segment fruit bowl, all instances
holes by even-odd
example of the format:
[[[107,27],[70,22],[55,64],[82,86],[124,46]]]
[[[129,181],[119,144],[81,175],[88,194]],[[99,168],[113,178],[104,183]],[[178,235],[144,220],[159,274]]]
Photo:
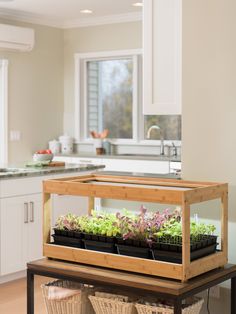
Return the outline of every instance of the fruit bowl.
[[[43,151],[39,151],[35,152],[35,154],[33,156],[33,160],[36,161],[40,162],[43,161],[52,161],[53,157],[53,155],[51,151],[47,150]]]

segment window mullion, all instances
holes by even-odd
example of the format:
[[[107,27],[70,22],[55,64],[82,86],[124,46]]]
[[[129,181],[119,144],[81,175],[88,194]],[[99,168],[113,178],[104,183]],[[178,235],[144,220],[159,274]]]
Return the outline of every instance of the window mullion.
[[[133,105],[132,103],[133,111],[132,121],[133,127],[133,140],[136,141],[138,140],[138,121],[139,113],[138,115],[139,109],[138,88],[138,56],[136,55],[134,56],[133,57]]]

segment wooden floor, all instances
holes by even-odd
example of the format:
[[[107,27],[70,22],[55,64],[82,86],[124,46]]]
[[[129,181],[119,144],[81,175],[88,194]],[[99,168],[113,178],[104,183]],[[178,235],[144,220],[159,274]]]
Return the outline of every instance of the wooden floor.
[[[4,284],[0,284],[0,314],[26,314],[26,279],[24,278]],[[46,312],[43,301],[40,285],[51,280],[47,278],[35,276],[35,313],[40,314],[46,314]]]

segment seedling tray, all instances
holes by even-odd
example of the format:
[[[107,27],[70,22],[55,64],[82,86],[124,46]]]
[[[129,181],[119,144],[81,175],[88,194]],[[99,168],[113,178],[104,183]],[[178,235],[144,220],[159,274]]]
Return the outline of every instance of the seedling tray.
[[[118,254],[123,255],[135,257],[146,259],[150,259],[151,257],[151,253],[149,248],[138,247],[125,245],[116,244]]]
[[[54,228],[54,232],[56,236],[60,236],[74,238],[78,238],[80,239],[84,237],[84,233],[75,231],[66,230],[62,230]]]
[[[166,251],[155,249],[154,249],[150,251],[152,255],[154,260],[164,261],[166,262],[182,264],[182,252]],[[203,248],[192,251],[190,254],[191,261],[193,261],[211,254],[215,253],[217,250],[216,251],[217,244],[214,244]]]
[[[83,239],[82,241],[83,241],[85,249],[95,251],[105,252],[110,253],[116,253],[116,249],[114,243],[104,242],[100,241],[96,241]]]
[[[55,244],[65,246],[80,248],[84,248],[84,245],[82,240],[80,239],[66,236],[62,236],[54,234],[54,235],[51,236],[55,239],[54,240],[53,244]]]

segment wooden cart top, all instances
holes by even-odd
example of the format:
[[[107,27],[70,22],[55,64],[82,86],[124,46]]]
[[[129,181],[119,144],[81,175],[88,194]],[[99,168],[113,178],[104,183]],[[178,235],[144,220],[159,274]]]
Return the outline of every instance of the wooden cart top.
[[[98,173],[89,175],[47,180],[43,182],[44,193],[57,194],[88,196],[112,199],[116,199],[137,201],[156,202],[166,204],[196,203],[222,197],[223,194],[228,192],[228,184],[224,183],[192,181],[144,177],[117,176],[105,175]]]
[[[224,267],[217,269],[211,271],[192,279],[185,283],[182,283],[174,280],[127,272],[116,270],[112,270],[100,267],[77,264],[62,261],[43,259],[26,264],[28,268],[37,274],[37,272],[41,272],[45,273],[49,276],[59,277],[64,276],[69,279],[73,278],[73,280],[80,280],[85,283],[109,285],[129,289],[135,288],[143,291],[150,292],[168,294],[175,296],[179,295],[183,296],[194,290],[197,292],[201,291],[204,286],[207,288],[218,283],[236,276],[236,265],[229,264]]]

